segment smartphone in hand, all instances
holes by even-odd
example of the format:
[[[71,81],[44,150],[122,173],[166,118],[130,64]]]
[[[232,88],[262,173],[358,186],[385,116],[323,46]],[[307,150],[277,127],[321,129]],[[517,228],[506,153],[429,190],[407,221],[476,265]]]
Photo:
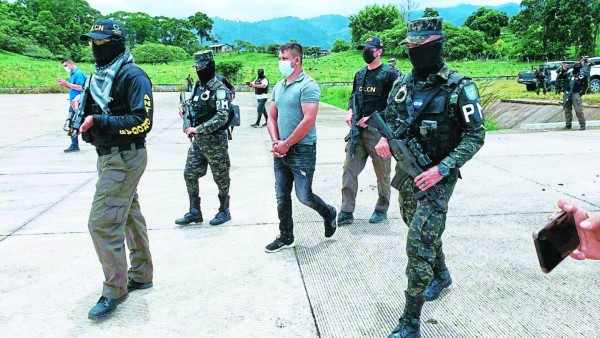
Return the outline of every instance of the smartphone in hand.
[[[560,213],[541,228],[533,233],[533,239],[541,269],[545,273],[549,273],[565,258],[574,250],[579,246],[579,238],[573,215],[562,210]]]
[[[249,81],[245,83],[247,84],[245,85],[250,86],[251,82],[250,83]]]

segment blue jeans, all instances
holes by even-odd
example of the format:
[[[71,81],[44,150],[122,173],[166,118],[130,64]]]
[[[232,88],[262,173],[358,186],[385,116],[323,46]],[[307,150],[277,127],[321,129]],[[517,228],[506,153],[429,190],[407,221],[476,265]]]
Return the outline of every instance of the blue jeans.
[[[312,192],[312,184],[316,161],[316,144],[308,145],[296,144],[290,148],[285,157],[278,158],[274,158],[275,187],[276,193],[278,214],[280,222],[279,227],[281,236],[290,239],[294,239],[293,230],[292,208],[291,195],[292,186],[295,185],[296,196],[300,202],[316,211],[326,220],[332,217],[330,206],[324,202],[321,198]]]

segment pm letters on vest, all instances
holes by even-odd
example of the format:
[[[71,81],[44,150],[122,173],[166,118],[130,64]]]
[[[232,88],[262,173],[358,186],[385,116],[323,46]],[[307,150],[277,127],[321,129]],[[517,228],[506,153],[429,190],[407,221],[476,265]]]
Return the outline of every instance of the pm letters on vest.
[[[462,106],[462,109],[464,117],[466,122],[469,123],[471,122],[470,117],[471,114],[472,116],[475,112],[476,113],[480,116],[475,120],[480,122],[483,118],[482,112],[482,108],[479,102],[477,104],[477,110],[476,110],[474,105],[473,104],[469,104]]]

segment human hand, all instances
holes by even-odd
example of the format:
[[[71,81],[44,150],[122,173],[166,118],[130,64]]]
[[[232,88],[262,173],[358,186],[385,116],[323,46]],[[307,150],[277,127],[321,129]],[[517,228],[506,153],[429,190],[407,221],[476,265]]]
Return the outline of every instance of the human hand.
[[[575,205],[566,200],[562,199],[558,201],[558,207],[569,213],[572,213],[576,224],[580,242],[580,246],[570,254],[571,257],[580,260],[589,259],[600,260],[600,216],[591,214],[586,210]]]
[[[376,151],[378,155],[384,159],[390,158],[392,155],[389,144],[388,140],[382,137],[378,143],[375,147],[375,151]]]
[[[189,137],[193,136],[191,135],[193,134],[197,134],[197,129],[194,127],[189,127],[185,130],[185,134]]]
[[[286,156],[286,155],[289,150],[288,143],[284,140],[275,140],[277,141],[273,141],[272,146],[271,152],[272,152],[274,157],[282,157]]]
[[[181,107],[179,107],[179,111],[178,111],[180,118],[184,119],[183,118],[183,108]]]
[[[80,127],[78,133],[79,135],[87,131],[93,124],[93,116],[91,115],[89,115],[85,117],[84,121]]]
[[[68,88],[68,82],[63,79],[58,79],[57,81],[60,86],[63,87]]]
[[[429,189],[439,182],[443,177],[439,172],[437,166],[433,166],[416,177],[414,178],[414,182],[418,187],[421,191],[425,191]]]
[[[367,123],[369,118],[368,116],[360,119],[357,123],[358,126],[364,128],[368,128],[368,124]]]
[[[349,110],[347,115],[345,119],[346,124],[351,128],[352,124],[353,113],[352,110]]]

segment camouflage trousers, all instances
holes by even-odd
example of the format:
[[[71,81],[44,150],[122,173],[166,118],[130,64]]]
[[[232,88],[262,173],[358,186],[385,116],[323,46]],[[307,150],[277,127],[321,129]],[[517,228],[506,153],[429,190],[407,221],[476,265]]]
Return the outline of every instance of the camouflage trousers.
[[[149,247],[149,242],[145,219],[142,215],[136,189],[147,164],[146,149],[131,150],[119,152],[115,146],[111,154],[99,156],[97,163],[98,179],[89,217],[88,226],[96,251],[104,272],[105,278],[102,295],[111,299],[121,298],[127,291],[127,277],[139,282],[151,282],[153,277],[153,265]],[[129,249],[131,268],[127,271],[125,240]]]
[[[446,213],[439,210],[425,198],[416,201],[413,195],[418,189],[411,178],[406,178],[399,189],[399,201],[402,218],[409,228],[407,238],[406,250],[408,258],[408,263],[406,269],[406,274],[408,278],[407,292],[412,295],[421,295],[432,281],[434,274],[446,268],[444,253],[442,249],[442,235],[445,229]],[[436,184],[444,191],[443,199],[447,204],[452,194],[459,174],[455,172]]]
[[[184,172],[184,177],[188,193],[192,197],[199,196],[199,178],[206,175],[208,166],[210,166],[214,181],[217,185],[219,192],[219,196],[229,196],[230,178],[229,176],[230,162],[228,151],[228,143],[226,131],[220,131],[212,134],[199,134],[195,135],[193,144],[188,151],[188,155]]]
[[[341,211],[350,212],[354,212],[358,187],[358,177],[364,168],[369,157],[371,158],[377,179],[378,199],[374,209],[377,211],[387,212],[389,207],[391,190],[390,186],[391,164],[391,159],[384,159],[376,153],[375,148],[381,137],[380,133],[376,131],[366,130],[362,130],[359,136],[354,156],[349,153],[350,141],[346,146],[346,158],[344,163],[342,179],[342,200]]]
[[[583,104],[582,99],[579,93],[574,93],[568,97],[564,97],[563,100],[564,104],[565,124],[571,126],[573,117],[572,111],[574,106],[578,121],[580,125],[584,125],[586,122],[585,117],[583,111]]]

